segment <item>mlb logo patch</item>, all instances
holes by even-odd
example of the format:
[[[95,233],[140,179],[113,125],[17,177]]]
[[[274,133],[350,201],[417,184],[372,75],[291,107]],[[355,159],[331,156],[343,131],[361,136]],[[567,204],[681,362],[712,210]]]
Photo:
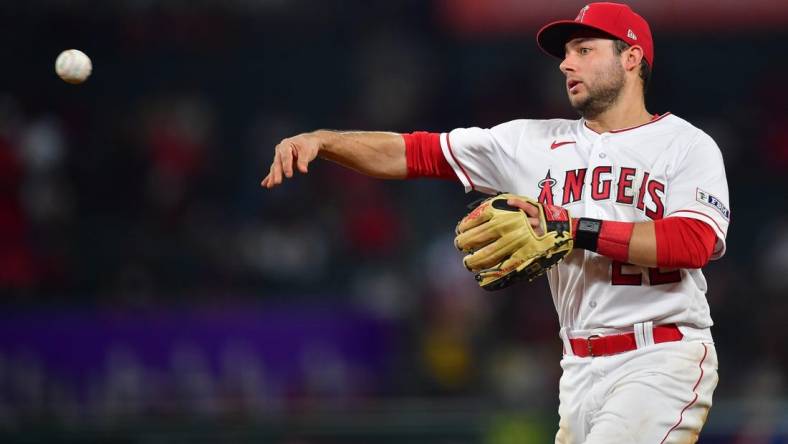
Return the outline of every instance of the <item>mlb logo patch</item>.
[[[696,200],[701,203],[716,209],[727,221],[730,216],[730,212],[721,201],[714,196],[700,189],[697,190]]]

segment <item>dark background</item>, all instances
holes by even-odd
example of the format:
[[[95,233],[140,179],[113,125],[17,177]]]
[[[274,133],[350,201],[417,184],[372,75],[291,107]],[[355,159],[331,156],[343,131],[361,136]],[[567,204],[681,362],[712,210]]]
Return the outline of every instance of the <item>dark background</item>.
[[[551,442],[557,423],[557,382],[561,349],[555,312],[544,280],[492,294],[479,291],[452,246],[453,226],[476,196],[463,194],[460,184],[429,180],[388,182],[369,179],[324,161],[273,191],[259,188],[279,139],[314,128],[443,131],[466,126],[490,126],[516,118],[576,118],[567,102],[557,61],[539,52],[535,32],[551,19],[574,17],[582,2],[366,1],[39,1],[1,3],[3,66],[0,75],[0,434],[5,442],[253,442],[296,443],[396,442],[465,443]],[[652,113],[672,112],[708,132],[723,150],[733,210],[726,257],[705,267],[720,366],[720,381],[702,443],[788,443],[786,322],[788,286],[788,95],[785,83],[788,8],[759,1],[737,7],[699,2],[633,2],[652,24],[657,54],[647,104]],[[93,58],[94,74],[83,86],[67,85],[54,74],[54,58],[67,48],[78,48]]]

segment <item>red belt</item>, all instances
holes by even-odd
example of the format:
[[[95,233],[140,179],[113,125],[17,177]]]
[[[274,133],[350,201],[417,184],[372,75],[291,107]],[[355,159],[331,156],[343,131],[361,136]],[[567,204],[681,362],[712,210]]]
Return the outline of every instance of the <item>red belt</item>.
[[[625,352],[637,349],[636,339],[634,333],[624,333],[603,336],[597,335],[593,335],[587,338],[579,338],[569,339],[574,355],[581,357],[588,357],[607,356]],[[683,335],[675,324],[652,327],[654,343],[660,343],[678,341],[682,339]]]

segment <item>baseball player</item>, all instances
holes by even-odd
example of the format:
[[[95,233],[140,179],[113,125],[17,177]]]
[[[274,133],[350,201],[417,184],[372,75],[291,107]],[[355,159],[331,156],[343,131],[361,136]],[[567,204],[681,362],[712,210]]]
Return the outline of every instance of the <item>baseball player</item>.
[[[541,49],[559,59],[570,104],[580,114],[580,120],[513,120],[488,129],[460,128],[444,133],[331,132],[321,131],[289,137],[277,145],[269,174],[261,181],[264,188],[274,188],[296,172],[307,173],[309,163],[319,156],[374,177],[397,179],[435,177],[459,181],[466,189],[492,194],[505,192],[532,197],[544,205],[565,208],[573,219],[574,250],[547,273],[559,321],[564,350],[560,388],[560,422],[555,443],[695,443],[710,409],[717,380],[717,358],[710,330],[712,322],[705,294],[707,286],[700,267],[723,255],[730,213],[726,176],[720,150],[709,135],[672,113],[652,114],[646,110],[644,93],[654,62],[654,49],[649,24],[625,4],[593,3],[582,8],[575,19],[549,23],[536,34]],[[508,203],[535,217],[534,204],[513,198]]]

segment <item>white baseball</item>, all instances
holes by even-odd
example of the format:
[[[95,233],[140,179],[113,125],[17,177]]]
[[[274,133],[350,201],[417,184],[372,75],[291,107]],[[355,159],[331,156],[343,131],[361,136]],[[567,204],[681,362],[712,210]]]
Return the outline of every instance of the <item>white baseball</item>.
[[[59,77],[68,83],[77,84],[84,82],[90,75],[92,71],[92,63],[89,57],[81,51],[76,49],[68,49],[60,53],[55,62],[55,70]]]

